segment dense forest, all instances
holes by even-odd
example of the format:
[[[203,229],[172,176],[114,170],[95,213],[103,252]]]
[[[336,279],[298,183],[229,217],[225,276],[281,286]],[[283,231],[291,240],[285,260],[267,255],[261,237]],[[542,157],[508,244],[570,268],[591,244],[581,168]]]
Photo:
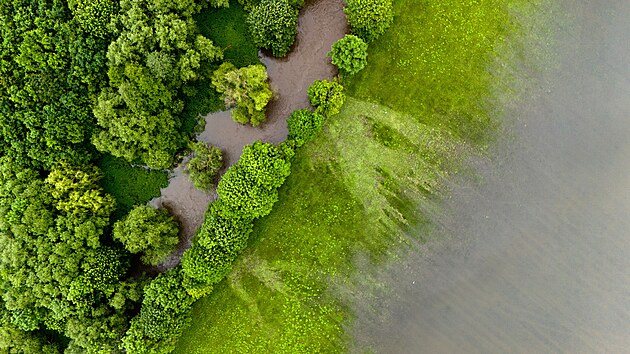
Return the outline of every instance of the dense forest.
[[[278,189],[290,173],[294,150],[316,137],[326,118],[338,112],[345,98],[340,81],[318,81],[308,90],[312,106],[295,112],[288,118],[289,138],[279,146],[259,142],[246,146],[239,161],[217,183],[218,200],[209,206],[205,221],[179,266],[157,275],[142,272],[166,259],[177,245],[178,223],[166,210],[156,209],[120,193],[114,197],[104,190],[117,180],[100,167],[103,161],[116,161],[122,171],[136,165],[150,173],[174,167],[178,154],[193,149],[194,155],[186,170],[198,189],[211,190],[222,165],[221,150],[195,142],[188,119],[195,107],[210,107],[213,100],[232,108],[235,122],[257,125],[265,121],[265,108],[272,98],[265,66],[224,61],[224,50],[199,32],[198,14],[229,5],[227,0],[192,1],[104,0],[1,0],[0,9],[0,231],[0,350],[11,353],[170,353],[190,318],[190,307],[195,300],[208,293],[230,271],[232,263],[246,245],[255,220],[269,214],[278,198]],[[367,45],[391,24],[391,0],[353,0],[348,2],[347,15],[354,33],[332,47],[332,59],[344,76],[353,75],[365,66]],[[255,45],[279,57],[288,54],[296,38],[298,13],[304,1],[243,0],[239,2],[248,12],[247,25]],[[213,84],[208,97],[198,83]],[[193,115],[209,113],[197,110]]]

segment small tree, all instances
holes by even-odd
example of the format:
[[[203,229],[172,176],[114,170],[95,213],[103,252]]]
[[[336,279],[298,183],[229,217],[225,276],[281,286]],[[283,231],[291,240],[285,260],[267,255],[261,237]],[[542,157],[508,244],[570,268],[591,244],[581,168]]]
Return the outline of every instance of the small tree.
[[[247,20],[248,25],[254,41],[257,46],[271,51],[274,56],[279,57],[286,56],[295,40],[297,34],[298,12],[296,8],[292,7],[290,2],[286,0],[262,0],[258,5],[253,8]]]
[[[221,150],[202,142],[197,142],[191,144],[195,154],[188,164],[185,171],[196,188],[205,191],[209,191],[214,185],[215,180],[219,172],[223,165],[223,155]]]
[[[156,209],[150,206],[137,206],[122,220],[115,223],[113,231],[113,237],[122,243],[127,250],[132,253],[143,253],[141,260],[145,263],[151,265],[157,265],[171,254],[178,242],[178,225],[172,216],[165,209]]]
[[[215,71],[212,77],[212,83],[220,94],[221,93],[227,107],[237,106],[232,112],[232,119],[238,123],[245,124],[250,123],[255,127],[265,120],[265,110],[273,95],[268,82],[268,77],[266,69],[263,65],[252,65],[238,69],[231,63],[225,62]]]
[[[367,62],[367,53],[368,45],[359,37],[352,35],[346,35],[345,37],[335,42],[327,56],[331,56],[332,63],[337,66],[342,75],[348,76],[356,74],[366,66]]]
[[[369,43],[381,36],[393,22],[393,11],[392,0],[347,0],[347,5],[345,11],[352,33],[360,37]]]
[[[307,109],[302,109],[293,112],[290,116],[288,122],[289,138],[294,140],[297,147],[299,147],[313,139],[320,131],[325,119],[321,114],[312,112]]]
[[[308,88],[308,95],[311,105],[316,108],[315,112],[327,117],[338,114],[345,101],[344,87],[334,79],[334,81],[322,80],[317,80]]]

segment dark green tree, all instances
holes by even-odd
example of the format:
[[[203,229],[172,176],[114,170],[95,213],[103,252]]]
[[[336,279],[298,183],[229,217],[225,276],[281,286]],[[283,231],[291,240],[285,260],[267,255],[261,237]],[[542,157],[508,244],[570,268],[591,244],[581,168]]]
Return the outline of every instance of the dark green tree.
[[[139,298],[128,292],[121,296],[121,282],[129,266],[128,255],[124,251],[105,245],[102,241],[108,239],[105,230],[109,224],[109,215],[113,208],[114,201],[99,188],[99,173],[94,167],[86,166],[57,165],[49,174],[46,179],[42,179],[39,171],[20,167],[5,157],[0,160],[0,274],[2,303],[11,320],[11,324],[22,331],[48,330],[63,333],[70,341],[67,352],[83,352],[114,351],[128,321],[128,313]]]
[[[153,168],[166,168],[171,165],[175,152],[183,143],[185,139],[178,133],[181,126],[181,114],[184,108],[184,85],[200,78],[203,66],[222,58],[222,51],[208,39],[198,34],[193,17],[203,6],[191,0],[172,2],[167,1],[123,0],[120,5],[121,14],[114,24],[121,29],[118,37],[110,45],[107,53],[109,69],[108,73],[110,86],[102,91],[94,111],[99,127],[93,138],[94,144],[98,149],[126,159],[130,162],[141,161]],[[223,5],[226,1],[217,1],[213,5]]]
[[[298,10],[294,7],[286,0],[263,0],[252,9],[248,17],[247,22],[254,41],[257,46],[271,51],[274,56],[279,57],[286,56],[295,40],[297,34]]]
[[[339,70],[342,76],[350,76],[355,74],[362,70],[367,65],[367,53],[368,45],[359,37],[352,35],[347,35],[333,44],[331,50],[328,54],[331,58],[332,62]]]
[[[144,288],[144,296],[140,313],[132,319],[130,326],[122,340],[121,348],[129,353],[166,354],[172,352],[179,337],[184,328],[190,324],[190,310],[193,300],[182,285],[183,280],[180,268],[175,268],[165,273],[159,275]]]
[[[105,78],[106,52],[111,34],[106,23],[117,11],[116,2],[83,2],[14,0],[0,2],[0,93],[0,155],[11,156],[21,165],[32,165],[49,169],[60,160],[78,164],[88,162],[94,156],[90,140],[95,120],[90,107]]]
[[[194,154],[193,158],[187,164],[185,172],[189,174],[189,177],[196,188],[205,191],[209,191],[214,185],[219,172],[223,166],[223,155],[221,150],[202,142],[196,142],[191,144]]]

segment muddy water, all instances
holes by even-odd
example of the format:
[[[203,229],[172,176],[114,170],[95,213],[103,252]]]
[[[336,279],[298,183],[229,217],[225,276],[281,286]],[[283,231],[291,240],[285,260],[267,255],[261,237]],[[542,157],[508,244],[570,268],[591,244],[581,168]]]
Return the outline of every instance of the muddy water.
[[[393,291],[376,299],[371,314],[364,314],[357,326],[358,341],[380,353],[507,353],[511,352],[628,353],[630,349],[630,42],[630,2],[626,0],[565,0],[560,15],[572,18],[569,25],[555,23],[559,41],[554,46],[560,66],[542,77],[538,97],[527,101],[512,112],[514,140],[500,147],[493,162],[481,172],[485,180],[482,186],[457,188],[448,206],[453,210],[453,220],[445,223],[443,232],[453,236],[443,245],[432,245],[433,252],[418,252],[390,268],[380,279]]]
[[[229,112],[222,112],[211,114],[206,117],[206,127],[204,132],[199,135],[199,139],[219,147],[226,153],[228,164],[236,162],[242,151],[242,147],[257,140],[276,143],[285,140],[287,136],[286,120],[290,113],[298,109],[309,107],[307,89],[313,81],[334,77],[337,72],[327,55],[331,45],[346,33],[346,19],[343,10],[344,5],[343,0],[314,0],[307,2],[300,14],[297,39],[293,49],[287,57],[280,59],[261,54],[261,62],[266,66],[275,99],[268,105],[266,122],[256,128],[239,124],[232,121]]]
[[[332,44],[346,33],[346,19],[343,10],[344,5],[343,0],[308,0],[300,13],[296,44],[288,56],[281,59],[272,58],[261,53],[261,62],[266,66],[275,99],[267,108],[267,121],[258,127],[253,127],[235,123],[231,118],[230,112],[216,112],[205,117],[205,130],[198,135],[197,139],[219,147],[224,153],[224,160],[229,167],[238,160],[244,146],[258,140],[275,143],[285,140],[287,136],[286,118],[294,110],[308,107],[307,88],[314,80],[332,78],[337,72],[327,55]],[[190,245],[192,237],[203,221],[203,217],[209,203],[217,197],[214,192],[208,194],[195,189],[183,171],[189,157],[174,171],[168,186],[161,190],[161,196],[150,202],[155,206],[168,208],[181,224],[180,242],[175,253],[158,268],[163,269],[175,266],[183,253]]]

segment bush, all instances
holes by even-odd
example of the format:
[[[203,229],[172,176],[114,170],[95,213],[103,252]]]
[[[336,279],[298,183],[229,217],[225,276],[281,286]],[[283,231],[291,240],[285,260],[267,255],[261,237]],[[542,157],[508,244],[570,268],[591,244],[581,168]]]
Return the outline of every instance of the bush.
[[[225,62],[215,71],[212,77],[212,83],[220,94],[221,93],[227,107],[236,106],[232,113],[232,118],[237,122],[243,124],[251,123],[253,126],[257,126],[266,119],[265,110],[267,105],[273,96],[268,81],[268,77],[266,69],[263,65],[252,65],[238,69],[231,63]]]
[[[393,22],[393,11],[392,0],[347,0],[347,5],[345,11],[352,33],[360,37],[369,43],[381,36]]]
[[[307,109],[300,109],[302,110],[295,111],[291,114],[288,120],[288,129],[289,133],[288,135],[289,139],[293,139],[298,147],[312,140],[320,131],[325,119],[321,114],[312,112]]]
[[[322,80],[317,80],[308,88],[308,95],[311,105],[316,108],[315,112],[321,114],[325,117],[329,117],[338,114],[345,101],[344,87],[334,79],[334,81]]]
[[[297,34],[298,12],[287,0],[262,0],[258,5],[253,8],[247,20],[254,42],[260,47],[271,51],[274,56],[279,57],[286,56],[295,40]]]
[[[189,162],[186,168],[185,172],[189,174],[190,179],[196,188],[205,191],[209,191],[214,185],[215,180],[220,170],[223,166],[223,155],[221,150],[202,142],[191,143],[195,155]]]
[[[204,221],[194,241],[194,246],[186,251],[182,259],[182,265],[185,275],[195,280],[195,282],[188,282],[193,285],[189,291],[197,288],[197,284],[213,285],[219,282],[229,271],[234,260],[246,245],[253,228],[252,219],[243,219],[235,217],[226,217],[221,214],[221,201],[211,204]]]
[[[229,169],[218,184],[217,191],[221,204],[221,211],[224,216],[245,219],[253,219],[268,215],[278,198],[277,189],[290,173],[290,163],[285,157],[284,153],[272,144],[257,142],[245,147],[239,162]]]
[[[138,206],[133,209],[124,219],[114,223],[113,238],[121,242],[128,251],[132,253],[143,253],[141,260],[145,263],[151,265],[157,265],[172,253],[178,242],[178,225],[172,216],[165,209],[156,209],[150,206]]]
[[[190,310],[193,300],[186,292],[182,285],[183,279],[179,267],[157,276],[144,290],[144,297],[140,313],[132,319],[130,327],[122,341],[121,347],[129,353],[171,353],[184,328],[190,323],[191,317]]]
[[[344,76],[353,75],[362,70],[367,65],[367,53],[368,45],[359,37],[352,35],[347,35],[335,43],[334,43],[328,55],[331,56],[332,62]]]

